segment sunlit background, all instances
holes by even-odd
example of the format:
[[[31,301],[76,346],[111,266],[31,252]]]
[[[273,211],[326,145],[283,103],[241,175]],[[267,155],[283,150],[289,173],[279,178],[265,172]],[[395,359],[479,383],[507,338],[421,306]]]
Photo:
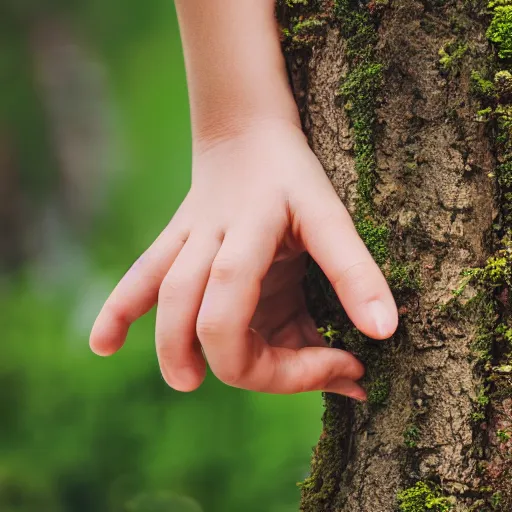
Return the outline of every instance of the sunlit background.
[[[186,193],[190,177],[190,138],[185,78],[174,7],[170,0],[89,0],[85,2],[56,0],[1,0],[0,11],[0,512],[297,512],[300,493],[295,483],[307,475],[311,450],[320,432],[321,400],[319,394],[289,397],[259,395],[227,388],[210,375],[200,390],[185,396],[167,388],[160,376],[154,351],[152,314],[135,325],[122,352],[107,360],[92,355],[88,348],[88,331],[102,302],[124,272],[165,226]]]

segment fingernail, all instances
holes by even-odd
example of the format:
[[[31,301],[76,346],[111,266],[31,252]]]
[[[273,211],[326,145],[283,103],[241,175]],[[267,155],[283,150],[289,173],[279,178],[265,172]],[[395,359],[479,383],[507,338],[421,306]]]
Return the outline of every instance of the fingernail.
[[[367,395],[365,391],[361,388],[357,390],[354,390],[356,391],[350,393],[346,393],[346,396],[353,399],[363,402],[367,401]]]
[[[355,382],[344,378],[340,378],[332,381],[327,387],[325,391],[339,394],[355,399],[359,401],[366,401],[367,397],[365,390],[361,386]]]
[[[388,338],[392,335],[396,327],[395,313],[380,300],[371,301],[367,306],[368,312],[375,324],[377,334],[383,339]]]

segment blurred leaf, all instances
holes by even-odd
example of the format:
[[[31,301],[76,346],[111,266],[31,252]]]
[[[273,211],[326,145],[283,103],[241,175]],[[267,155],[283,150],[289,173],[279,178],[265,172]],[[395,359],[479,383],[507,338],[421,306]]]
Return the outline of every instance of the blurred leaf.
[[[194,500],[190,498],[176,495],[171,493],[163,492],[153,494],[144,494],[137,497],[127,505],[127,512],[202,512],[201,506]]]

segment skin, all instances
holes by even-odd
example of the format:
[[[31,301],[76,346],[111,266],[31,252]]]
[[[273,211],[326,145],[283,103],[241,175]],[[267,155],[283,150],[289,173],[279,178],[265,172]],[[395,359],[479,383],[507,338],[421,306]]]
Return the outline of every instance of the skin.
[[[302,287],[308,252],[329,278],[345,310],[358,329],[372,338],[387,339],[397,329],[398,317],[395,302],[383,276],[356,231],[350,217],[305,139],[287,78],[274,15],[274,0],[176,0],[185,54],[190,95],[193,136],[192,188],[167,228],[121,280],[105,304],[92,329],[90,344],[94,352],[105,357],[121,349],[131,324],[157,304],[156,347],[162,374],[167,383],[178,391],[193,391],[204,381],[207,360],[214,374],[228,385],[261,392],[286,394],[317,390],[339,393],[364,401],[366,393],[357,383],[365,371],[359,361],[346,351],[328,349],[306,309]]]

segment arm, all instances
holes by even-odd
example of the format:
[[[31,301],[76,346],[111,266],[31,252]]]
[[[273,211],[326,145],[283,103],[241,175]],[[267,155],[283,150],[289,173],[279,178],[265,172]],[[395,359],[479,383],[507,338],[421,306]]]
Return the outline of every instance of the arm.
[[[307,311],[302,286],[306,268],[306,251],[315,259],[330,280],[350,318],[359,329],[372,338],[385,339],[397,328],[397,310],[387,283],[357,233],[350,218],[302,133],[295,104],[288,84],[273,11],[273,0],[176,0],[184,45],[190,92],[193,132],[193,170],[191,191],[168,226],[117,286],[97,319],[91,337],[91,348],[103,356],[116,352],[124,343],[129,326],[157,303],[156,344],[162,374],[169,385],[184,392],[196,389],[204,379],[207,360],[216,376],[231,386],[272,393],[294,393],[318,389],[364,399],[364,390],[355,382],[363,375],[363,367],[350,353],[327,348]]]
[[[292,96],[280,47],[278,32],[274,15],[274,0],[177,0],[176,3],[184,46],[189,88],[194,142],[199,144],[241,133],[247,125],[260,120],[277,118],[300,125],[296,106]]]

